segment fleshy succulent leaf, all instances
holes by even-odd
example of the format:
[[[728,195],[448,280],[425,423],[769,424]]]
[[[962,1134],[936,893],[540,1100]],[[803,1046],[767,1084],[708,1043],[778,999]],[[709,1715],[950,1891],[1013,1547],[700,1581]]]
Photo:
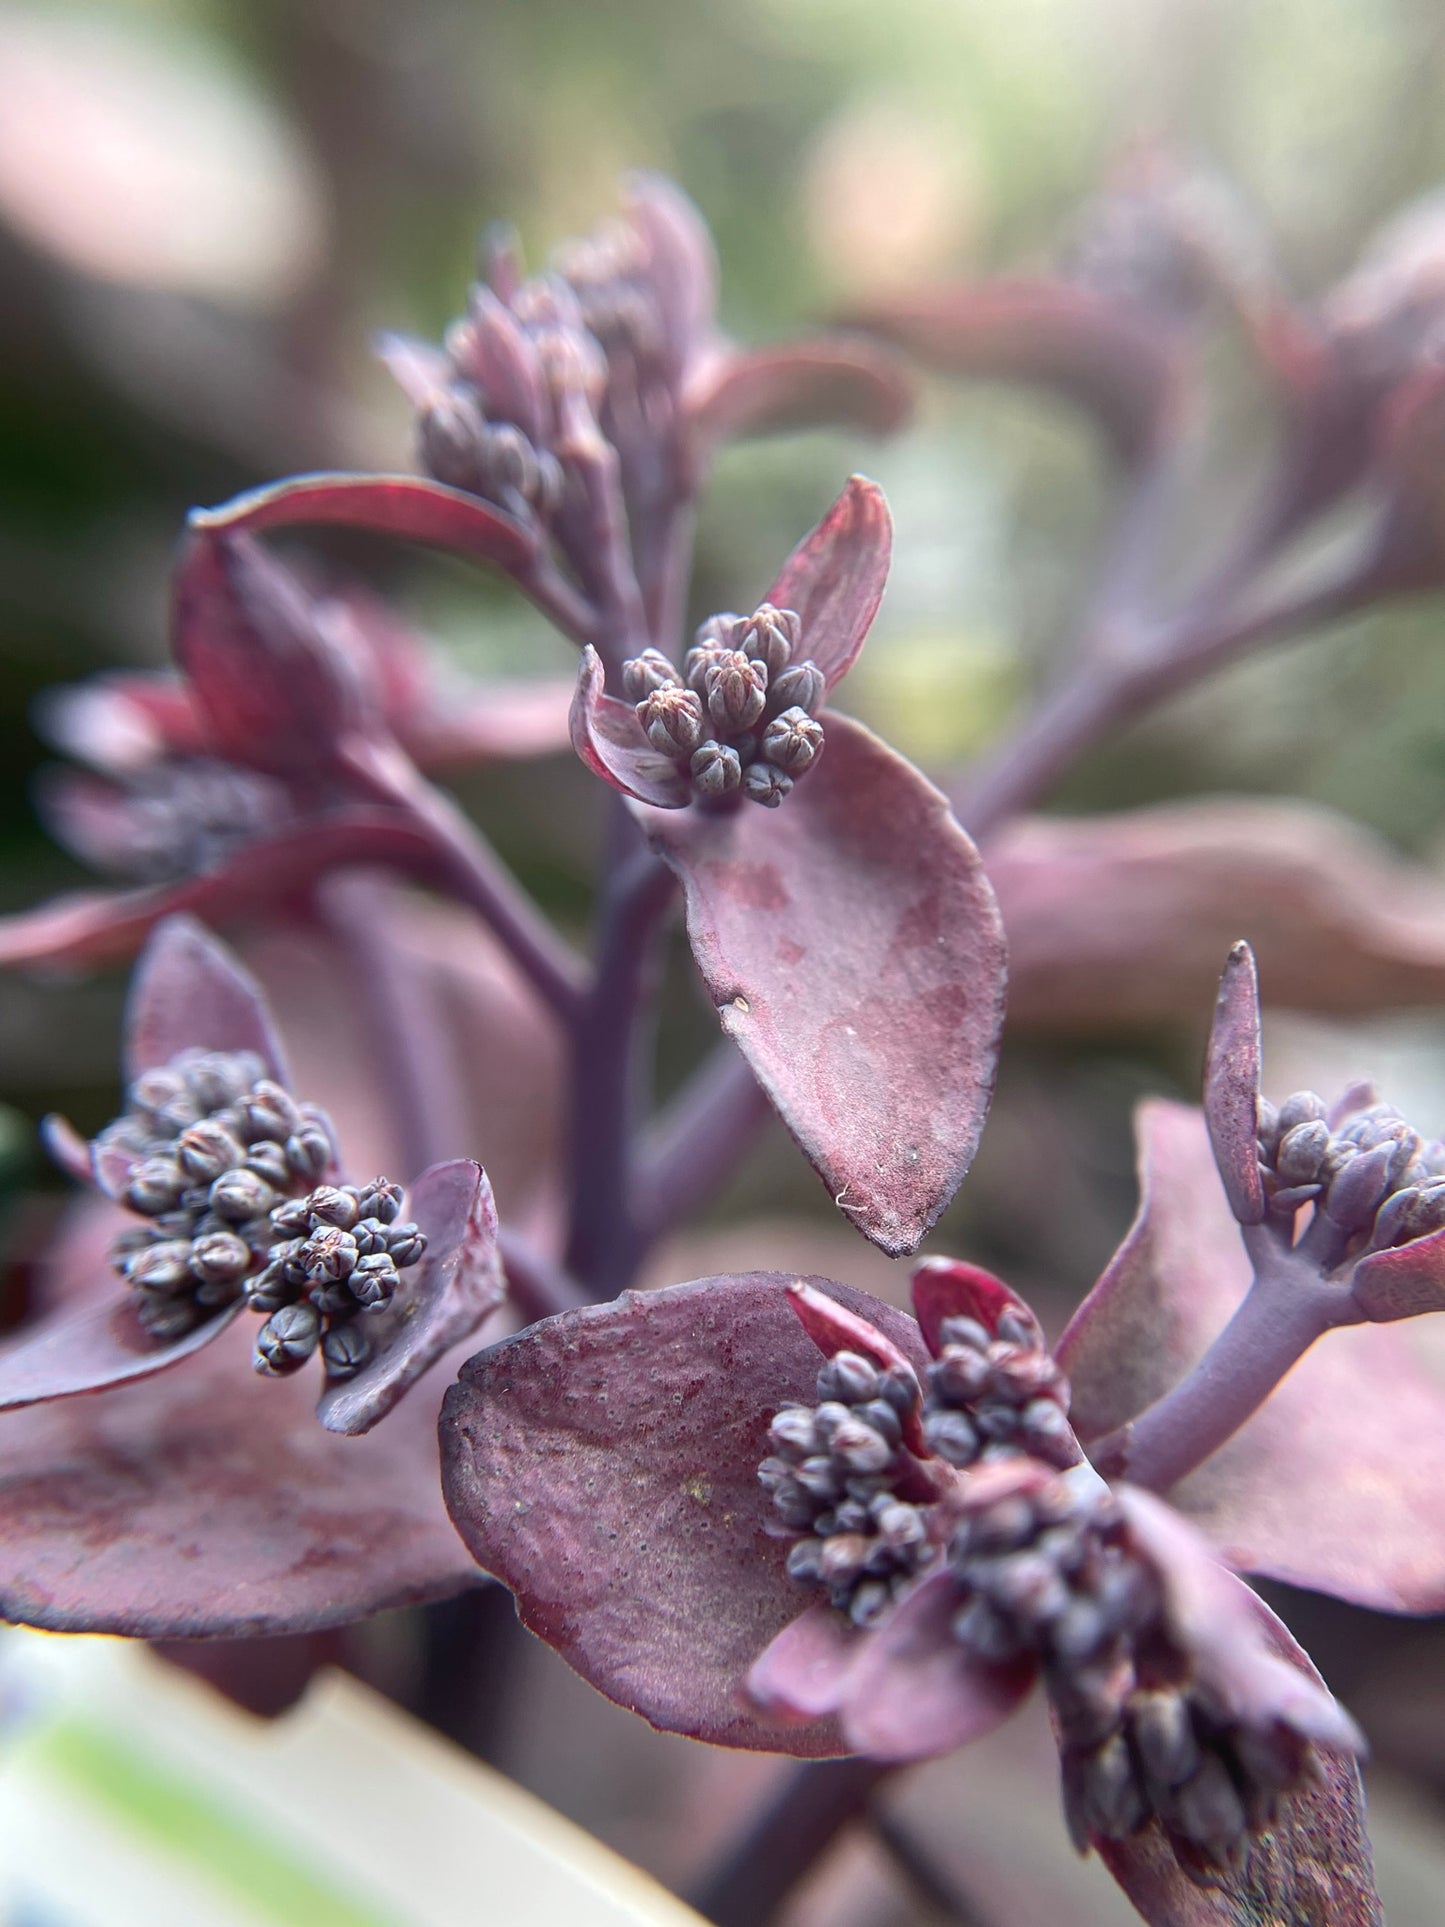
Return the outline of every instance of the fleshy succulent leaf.
[[[191,1048],[226,1052],[249,1051],[259,1054],[269,1076],[284,1084],[287,1080],[284,1055],[262,992],[234,956],[191,917],[175,914],[159,924],[149,939],[134,974],[126,1008],[123,1065],[128,1080],[167,1063],[181,1051]]]
[[[576,752],[590,770],[623,794],[661,809],[680,809],[692,801],[692,792],[684,773],[672,762],[649,745],[633,706],[605,693],[605,668],[595,649],[588,647],[583,652],[571,714],[571,737]]]
[[[838,684],[858,657],[882,599],[891,559],[892,521],[883,493],[873,482],[855,474],[819,524],[796,546],[764,599],[777,608],[793,610],[800,619],[800,653],[817,664],[830,690]]]
[[[1266,1205],[1257,1144],[1261,1051],[1259,990],[1254,956],[1248,944],[1240,941],[1231,948],[1221,981],[1206,1056],[1204,1079],[1204,1109],[1216,1162],[1233,1214],[1242,1225],[1262,1223]]]
[[[786,1726],[745,1705],[741,1689],[754,1660],[810,1602],[790,1579],[757,1474],[771,1418],[783,1403],[813,1399],[820,1355],[788,1308],[786,1274],[754,1272],[623,1297],[544,1321],[470,1360],[446,1401],[442,1423],[443,1483],[452,1517],[477,1561],[514,1590],[523,1622],[603,1693],[662,1728],[725,1744],[821,1757],[844,1749],[829,1721]],[[873,1321],[920,1367],[925,1360],[911,1320],[863,1294],[817,1278],[807,1282]]]
[[[1005,950],[996,907],[976,851],[930,783],[855,721],[828,713],[826,753],[781,809],[711,816],[695,810],[646,814],[648,836],[683,879],[692,950],[723,1024],[838,1203],[859,1231],[890,1253],[911,1252],[952,1196],[972,1160],[991,1093],[1002,1012]]]
[[[144,1331],[122,1286],[117,1285],[107,1298],[76,1311],[68,1307],[44,1319],[0,1348],[0,1412],[84,1393],[92,1393],[151,1376],[181,1362],[220,1336],[243,1308],[238,1304],[227,1307],[179,1338],[161,1342]]]
[[[490,1184],[479,1164],[463,1159],[432,1166],[418,1178],[408,1197],[407,1209],[428,1243],[414,1279],[404,1273],[399,1296],[375,1324],[379,1335],[376,1354],[357,1376],[326,1387],[317,1411],[328,1431],[354,1435],[368,1432],[443,1355],[474,1335],[505,1295],[505,1281],[497,1248],[498,1220]]]

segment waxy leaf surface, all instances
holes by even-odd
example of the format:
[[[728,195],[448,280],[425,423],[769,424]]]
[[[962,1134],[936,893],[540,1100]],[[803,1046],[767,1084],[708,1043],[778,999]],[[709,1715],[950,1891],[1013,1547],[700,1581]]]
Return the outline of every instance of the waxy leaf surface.
[[[1262,1408],[1218,1452],[1166,1494],[1234,1567],[1325,1592],[1375,1609],[1433,1613],[1445,1609],[1445,1522],[1438,1496],[1445,1478],[1445,1391],[1401,1328],[1358,1326],[1327,1333],[1288,1374]],[[1141,1207],[1132,1229],[1062,1338],[1056,1354],[1073,1387],[1071,1420],[1085,1443],[1128,1421],[1169,1390],[1201,1356],[1243,1297],[1251,1270],[1214,1166],[1202,1113],[1187,1107],[1151,1101],[1139,1113]]]
[[[161,1342],[147,1333],[138,1320],[125,1285],[112,1275],[108,1297],[77,1312],[67,1309],[42,1320],[0,1348],[0,1412],[58,1398],[93,1392],[150,1376],[184,1360],[217,1338],[241,1311],[241,1305],[227,1307],[179,1338]]]
[[[822,1757],[845,1750],[832,1721],[785,1726],[745,1702],[742,1689],[750,1668],[777,1633],[809,1607],[809,1592],[788,1579],[770,1505],[756,1480],[772,1415],[786,1402],[813,1402],[821,1356],[786,1303],[787,1274],[759,1273],[712,1279],[623,1298],[545,1321],[471,1359],[445,1402],[441,1429],[444,1485],[453,1520],[480,1564],[513,1589],[523,1622],[605,1694],[658,1726],[722,1744]],[[818,1278],[807,1282],[873,1320],[920,1366],[926,1361],[912,1321],[863,1294]]]
[[[890,1253],[911,1252],[950,1199],[972,1160],[992,1091],[1003,1002],[1004,949],[998,914],[977,853],[938,793],[915,769],[854,721],[829,712],[825,753],[776,812],[747,805],[724,817],[689,811],[644,813],[647,834],[683,880],[692,950],[723,1025],[854,1227]]]

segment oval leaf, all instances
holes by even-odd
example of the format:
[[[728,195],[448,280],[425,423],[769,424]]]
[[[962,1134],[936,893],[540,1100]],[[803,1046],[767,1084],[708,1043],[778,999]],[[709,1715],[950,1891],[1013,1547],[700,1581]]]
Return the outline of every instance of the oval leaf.
[[[268,1076],[283,1084],[288,1082],[283,1052],[262,993],[234,956],[192,917],[176,914],[159,923],[147,943],[132,979],[125,1014],[123,1068],[127,1080],[166,1064],[181,1051],[193,1048],[225,1052],[252,1051],[262,1058]]]
[[[813,1400],[820,1355],[787,1306],[787,1274],[755,1272],[636,1294],[547,1320],[471,1359],[445,1402],[441,1428],[444,1489],[453,1520],[478,1562],[514,1590],[523,1622],[604,1694],[663,1728],[722,1744],[818,1757],[844,1750],[831,1721],[788,1727],[746,1706],[741,1692],[750,1668],[781,1630],[806,1610],[810,1595],[785,1576],[784,1551],[756,1476],[773,1414],[786,1402]],[[878,1324],[919,1366],[925,1362],[912,1320],[862,1293],[815,1277],[807,1282]]]
[[[855,1227],[890,1254],[911,1252],[948,1202],[972,1161],[992,1091],[1003,1006],[1004,946],[996,906],[976,850],[927,779],[856,722],[829,712],[825,754],[777,812],[747,806],[726,817],[694,811],[646,815],[647,834],[685,883],[688,931],[695,958],[722,1020],[782,1117]]]
[[[416,1181],[407,1202],[410,1215],[427,1238],[427,1251],[412,1281],[405,1276],[399,1297],[373,1328],[380,1335],[376,1355],[356,1377],[327,1386],[317,1411],[326,1429],[353,1436],[369,1431],[441,1356],[475,1334],[505,1296],[506,1285],[497,1248],[498,1220],[490,1184],[480,1166],[465,1158],[433,1166]]]
[[[1262,1223],[1266,1206],[1257,1141],[1261,1061],[1260,1004],[1255,959],[1248,943],[1239,942],[1231,949],[1220,984],[1206,1055],[1203,1105],[1216,1162],[1234,1217],[1242,1224]]]
[[[794,610],[801,622],[800,655],[817,663],[831,691],[857,659],[882,599],[891,559],[892,521],[883,493],[875,484],[855,474],[819,524],[796,546],[764,599],[778,608]]]
[[[151,1382],[0,1416],[0,1611],[6,1618],[58,1631],[108,1632],[148,1638],[274,1634],[341,1624],[381,1609],[444,1597],[476,1582],[477,1575],[441,1505],[434,1423],[441,1390],[456,1361],[447,1361],[406,1403],[383,1434],[366,1440],[338,1439],[315,1422],[313,1382],[306,1371],[278,1382],[250,1369],[254,1327],[248,1318],[182,1367]]]
[[[691,786],[675,764],[649,746],[634,707],[605,693],[605,668],[596,650],[589,645],[583,653],[570,719],[571,741],[583,763],[612,787],[635,799],[661,809],[680,809],[692,801]]]
[[[1169,1492],[1170,1502],[1199,1525],[1229,1564],[1382,1610],[1424,1613],[1445,1610],[1445,1521],[1437,1498],[1445,1480],[1445,1389],[1426,1369],[1405,1328],[1358,1326],[1329,1333],[1296,1365],[1264,1405],[1221,1450]],[[1055,1353],[1072,1386],[1071,1420],[1085,1442],[1122,1425],[1168,1391],[1200,1358],[1245,1294],[1251,1269],[1217,1175],[1200,1111],[1154,1101],[1138,1113],[1141,1203],[1136,1222],[1065,1333]]]
[[[404,475],[367,476],[342,473],[321,473],[296,477],[245,492],[217,508],[193,511],[188,526],[201,531],[250,530],[338,525],[401,538],[494,564],[513,575],[524,575],[538,553],[538,537],[504,512],[463,491],[428,480]]]
[[[153,1375],[192,1355],[221,1334],[243,1308],[240,1303],[227,1307],[187,1334],[170,1341],[158,1341],[144,1330],[125,1289],[117,1284],[108,1296],[78,1312],[67,1308],[40,1322],[0,1349],[0,1412],[77,1394],[93,1392]]]
[[[1445,1309],[1445,1232],[1439,1231],[1401,1246],[1369,1254],[1356,1266],[1352,1279],[1352,1295],[1369,1320],[1389,1322]]]

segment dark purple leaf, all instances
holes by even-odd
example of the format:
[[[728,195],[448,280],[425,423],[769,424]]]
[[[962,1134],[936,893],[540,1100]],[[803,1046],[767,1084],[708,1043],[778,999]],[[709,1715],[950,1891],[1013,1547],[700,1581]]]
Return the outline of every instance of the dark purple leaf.
[[[1052,388],[1093,414],[1123,460],[1136,461],[1157,443],[1176,406],[1177,364],[1164,332],[1119,303],[1064,280],[1019,277],[925,288],[879,302],[853,319],[912,353],[927,367],[960,377],[1016,380]]]
[[[441,1505],[434,1426],[439,1397],[458,1360],[444,1361],[373,1439],[341,1439],[317,1425],[311,1376],[264,1380],[251,1369],[254,1322],[247,1318],[182,1367],[153,1381],[0,1416],[0,1613],[15,1621],[61,1631],[98,1631],[148,1637],[236,1636],[309,1630],[457,1592],[478,1578]]]
[[[856,661],[881,602],[891,558],[892,524],[885,498],[877,485],[855,474],[819,524],[797,545],[764,599],[776,607],[796,611],[801,623],[800,656],[813,660],[822,672],[831,691]]]
[[[570,719],[572,743],[581,760],[599,777],[628,796],[661,809],[680,809],[693,800],[690,784],[677,765],[650,747],[633,706],[605,693],[605,668],[596,650],[588,646],[583,653]]]
[[[110,1296],[77,1312],[67,1308],[45,1319],[0,1348],[0,1412],[59,1398],[97,1391],[150,1376],[184,1360],[220,1335],[242,1309],[239,1304],[226,1308],[178,1340],[158,1341],[144,1330],[135,1313],[127,1288],[112,1276]]]
[[[1385,1323],[1445,1309],[1445,1232],[1438,1231],[1398,1247],[1369,1254],[1356,1266],[1352,1279],[1352,1295],[1370,1321]]]
[[[934,1758],[989,1733],[1013,1713],[1034,1682],[1037,1670],[1031,1659],[1006,1667],[981,1663],[952,1638],[949,1624],[961,1605],[960,1588],[951,1573],[938,1572],[921,1581],[861,1646],[847,1679],[844,1731],[850,1746],[872,1758],[900,1762]]]
[[[747,1707],[741,1692],[750,1668],[781,1629],[807,1608],[809,1595],[785,1576],[784,1551],[756,1476],[771,1417],[784,1402],[813,1399],[820,1355],[788,1307],[788,1274],[763,1273],[712,1279],[621,1299],[547,1320],[473,1358],[446,1399],[442,1422],[443,1481],[451,1514],[477,1561],[516,1591],[522,1621],[603,1693],[662,1728],[725,1744],[821,1757],[842,1750],[832,1722],[786,1727]],[[874,1322],[920,1367],[926,1361],[911,1320],[863,1294],[818,1278],[807,1282]]]
[[[805,1722],[826,1720],[838,1712],[864,1635],[830,1605],[821,1602],[808,1607],[784,1626],[751,1667],[747,1680],[748,1696],[761,1708],[784,1719]]]
[[[714,447],[730,441],[813,426],[856,427],[873,434],[890,435],[905,423],[912,404],[912,388],[893,355],[862,339],[824,338],[744,351],[719,350],[699,368],[683,400],[697,461],[703,461]]]
[[[284,1084],[287,1080],[284,1054],[261,990],[232,954],[191,917],[175,914],[156,926],[137,965],[127,1000],[124,1035],[123,1070],[127,1080],[167,1063],[181,1051],[192,1048],[224,1052],[251,1051],[261,1056],[267,1075]]]
[[[426,1237],[428,1248],[413,1282],[404,1275],[398,1299],[375,1327],[380,1335],[378,1353],[357,1377],[328,1386],[317,1405],[322,1424],[330,1431],[352,1435],[368,1432],[443,1355],[473,1336],[504,1298],[506,1288],[497,1248],[497,1215],[490,1184],[480,1166],[464,1158],[431,1167],[416,1181],[406,1202],[409,1214]]]
[[[1321,1781],[1284,1800],[1274,1825],[1250,1838],[1240,1866],[1212,1876],[1210,1886],[1197,1885],[1183,1870],[1157,1821],[1129,1840],[1094,1842],[1102,1859],[1143,1918],[1157,1927],[1256,1927],[1260,1922],[1303,1927],[1384,1927],[1384,1917],[1374,1880],[1371,1850],[1365,1827],[1365,1804],[1357,1765],[1346,1753],[1323,1752]],[[1242,1588],[1240,1605],[1262,1624],[1276,1660],[1297,1670],[1319,1695],[1324,1685],[1307,1656],[1265,1604]]]
[[[1404,1328],[1360,1326],[1327,1333],[1293,1369],[1260,1410],[1222,1449],[1168,1493],[1171,1503],[1200,1526],[1229,1564],[1386,1611],[1432,1612],[1445,1608],[1445,1521],[1438,1498],[1445,1481],[1445,1391]],[[1133,1227],[1061,1340],[1056,1354],[1072,1385],[1071,1420],[1086,1443],[1125,1423],[1173,1387],[1201,1356],[1245,1294],[1251,1270],[1215,1169],[1201,1112],[1154,1101],[1139,1114],[1141,1207]]]
[[[951,1197],[971,1163],[991,1094],[1003,1005],[1004,947],[994,900],[976,851],[938,793],[916,770],[853,720],[829,712],[825,754],[777,812],[745,807],[724,817],[693,810],[646,815],[647,834],[683,879],[692,951],[723,1023],[839,1205],[863,1234],[893,1254],[912,1251]]]
[[[1203,1104],[1216,1163],[1235,1218],[1242,1224],[1259,1224],[1265,1216],[1265,1197],[1259,1163],[1257,1110],[1261,1067],[1260,1008],[1255,958],[1247,942],[1233,945],[1222,976],[1206,1055]]]
[[[341,525],[437,547],[491,563],[513,575],[524,574],[537,557],[537,537],[505,513],[460,490],[406,475],[382,476],[324,473],[292,478],[244,493],[215,509],[194,511],[189,518],[191,528],[208,531],[247,530],[259,533],[268,529]]]

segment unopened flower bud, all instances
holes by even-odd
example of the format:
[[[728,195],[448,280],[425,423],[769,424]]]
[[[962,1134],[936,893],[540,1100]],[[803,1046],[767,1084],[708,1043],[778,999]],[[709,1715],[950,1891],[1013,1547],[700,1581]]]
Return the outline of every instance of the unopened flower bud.
[[[272,1140],[284,1143],[298,1128],[301,1121],[299,1109],[288,1093],[279,1084],[263,1079],[256,1084],[244,1101],[245,1122],[248,1138],[256,1140]]]
[[[278,1192],[283,1192],[292,1181],[292,1174],[282,1145],[273,1141],[259,1140],[247,1146],[244,1168],[254,1173]]]
[[[767,762],[753,762],[742,771],[742,790],[749,800],[768,808],[777,808],[793,789],[793,778],[784,771]]]
[[[539,499],[540,481],[537,452],[527,437],[512,423],[495,423],[487,426],[478,454],[478,475],[482,496],[505,507],[515,507],[518,501],[532,506]]]
[[[1271,1156],[1279,1140],[1279,1116],[1277,1108],[1263,1097],[1257,1099],[1256,1109],[1257,1125],[1257,1140],[1262,1151]]]
[[[192,1184],[209,1184],[223,1172],[240,1164],[244,1156],[243,1148],[223,1124],[211,1119],[203,1119],[187,1128],[177,1140],[176,1151],[179,1164]]]
[[[279,1236],[295,1240],[303,1238],[311,1228],[309,1204],[306,1198],[287,1199],[275,1207],[270,1214],[270,1223],[274,1232]]]
[[[170,1158],[156,1157],[144,1160],[133,1169],[125,1193],[126,1202],[135,1210],[147,1216],[154,1216],[170,1209],[176,1204],[187,1183],[186,1177],[176,1162]]]
[[[1302,1122],[1288,1130],[1281,1138],[1276,1159],[1276,1168],[1282,1184],[1288,1186],[1312,1183],[1318,1175],[1330,1142],[1329,1125],[1322,1118]]]
[[[259,1056],[250,1051],[233,1053],[201,1051],[192,1056],[179,1060],[188,1090],[203,1111],[214,1112],[234,1103],[244,1096],[256,1079],[264,1076],[264,1067]]]
[[[143,1328],[153,1338],[163,1341],[176,1339],[195,1329],[201,1316],[190,1296],[174,1296],[147,1290],[137,1290],[134,1297],[134,1309]]]
[[[1163,1788],[1177,1788],[1194,1774],[1200,1762],[1200,1749],[1186,1700],[1176,1691],[1165,1689],[1154,1691],[1137,1691],[1129,1700],[1129,1722],[1133,1743],[1145,1772]]]
[[[811,715],[816,715],[826,702],[827,686],[822,670],[810,659],[788,665],[770,686],[770,707],[776,715],[796,707]]]
[[[418,1262],[425,1252],[427,1240],[416,1224],[410,1221],[391,1225],[386,1228],[385,1250],[394,1265],[399,1269],[406,1268]]]
[[[1085,1771],[1085,1804],[1094,1831],[1107,1839],[1123,1839],[1143,1825],[1147,1812],[1143,1794],[1137,1782],[1128,1746],[1122,1734],[1115,1734],[1105,1741],[1089,1757]]]
[[[787,667],[800,634],[800,620],[793,611],[778,609],[765,602],[751,615],[735,626],[730,646],[765,665],[770,683]]]
[[[404,1188],[379,1175],[367,1185],[357,1187],[358,1209],[360,1217],[379,1220],[383,1225],[389,1225],[399,1216]]]
[[[325,1128],[314,1122],[305,1122],[286,1142],[285,1148],[288,1161],[296,1175],[303,1178],[319,1176],[331,1163],[332,1155],[331,1141]]]
[[[221,1218],[239,1223],[268,1214],[277,1202],[275,1189],[251,1169],[244,1167],[223,1173],[211,1186],[208,1197],[210,1209]]]
[[[812,1413],[803,1407],[787,1407],[774,1416],[769,1429],[769,1439],[775,1451],[787,1458],[803,1459],[816,1453],[818,1449],[818,1441]]]
[[[622,680],[624,692],[628,699],[637,704],[643,703],[647,697],[664,688],[680,686],[682,679],[672,663],[660,650],[651,647],[637,657],[628,659],[622,665]]]
[[[191,1283],[190,1264],[192,1246],[189,1240],[175,1239],[149,1245],[132,1256],[126,1267],[126,1275],[129,1282],[138,1288],[152,1292],[171,1293],[182,1290]]]
[[[728,746],[710,740],[701,744],[693,753],[689,766],[692,783],[699,794],[707,798],[719,798],[739,788],[742,776],[741,762],[737,752]]]
[[[1353,1231],[1369,1223],[1389,1191],[1392,1146],[1380,1145],[1368,1151],[1359,1151],[1342,1166],[1330,1182],[1323,1208],[1327,1215],[1342,1228]]]
[[[320,1315],[312,1306],[305,1302],[282,1307],[272,1314],[261,1328],[255,1340],[254,1364],[257,1371],[270,1375],[284,1375],[301,1367],[317,1348],[321,1331]]]
[[[340,1280],[349,1277],[358,1262],[358,1252],[355,1240],[348,1232],[332,1226],[318,1231],[306,1241],[302,1257],[308,1277],[314,1280]]]
[[[456,383],[437,391],[417,418],[416,431],[418,464],[438,482],[475,494],[482,492],[482,449],[489,429],[479,397],[467,385]]]
[[[766,667],[734,649],[722,653],[706,671],[705,686],[707,711],[719,733],[732,735],[748,729],[762,716],[766,701],[768,674]]]
[[[1278,1134],[1281,1139],[1300,1124],[1315,1121],[1326,1121],[1329,1108],[1317,1094],[1309,1091],[1290,1094],[1278,1108],[1277,1119]]]
[[[978,1458],[980,1446],[979,1435],[964,1412],[952,1410],[930,1412],[924,1419],[924,1433],[929,1449],[954,1467],[966,1467]]]
[[[363,1310],[380,1310],[390,1303],[400,1282],[396,1265],[387,1253],[374,1253],[359,1258],[347,1281],[352,1296]]]
[[[765,760],[795,775],[810,767],[822,750],[824,742],[823,727],[801,707],[794,706],[777,715],[768,724],[761,738],[761,753]]]
[[[247,1306],[258,1313],[268,1314],[297,1301],[301,1295],[302,1286],[288,1278],[288,1267],[274,1260],[248,1281],[244,1287]]]
[[[305,1201],[313,1223],[329,1225],[344,1231],[350,1231],[360,1215],[358,1201],[352,1191],[333,1185],[322,1185],[314,1189]]]
[[[132,1081],[127,1093],[128,1104],[134,1109],[157,1113],[190,1094],[186,1080],[180,1071],[166,1066],[146,1071]]]
[[[190,1246],[190,1267],[196,1277],[206,1284],[232,1285],[240,1280],[251,1266],[253,1254],[245,1241],[233,1233],[217,1231],[196,1238]]]
[[[327,1375],[335,1380],[353,1376],[365,1366],[371,1355],[371,1339],[364,1329],[352,1320],[328,1329],[322,1343],[322,1355]]]
[[[674,684],[656,690],[638,704],[637,714],[649,742],[660,754],[679,759],[690,757],[702,740],[704,722],[702,703],[695,693]]]

